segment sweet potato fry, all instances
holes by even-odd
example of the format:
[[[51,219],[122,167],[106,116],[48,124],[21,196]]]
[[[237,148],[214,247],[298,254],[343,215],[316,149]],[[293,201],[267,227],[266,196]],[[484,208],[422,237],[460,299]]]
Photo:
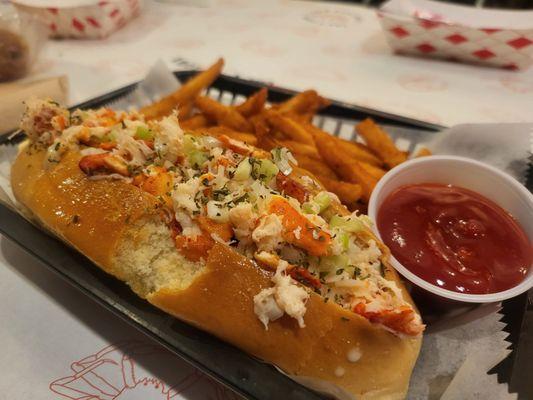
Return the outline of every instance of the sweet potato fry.
[[[330,101],[318,95],[318,93],[314,90],[306,90],[281,103],[276,106],[277,110],[282,113],[288,113],[292,112],[298,114],[314,113],[330,104]]]
[[[295,155],[295,157],[298,162],[298,166],[318,176],[326,177],[333,180],[338,179],[337,176],[329,166],[324,163],[324,161],[321,161],[301,155]]]
[[[356,126],[357,131],[364,139],[369,148],[373,150],[384,162],[387,167],[391,168],[403,162],[407,159],[407,154],[397,149],[389,135],[371,119],[367,118]]]
[[[416,158],[421,157],[428,156],[432,155],[432,153],[429,149],[425,147],[420,147],[416,153],[415,153],[414,157]]]
[[[253,129],[252,125],[238,112],[233,108],[220,103],[210,98],[201,96],[195,99],[195,103],[196,107],[210,120],[224,126],[243,132],[251,132]]]
[[[201,114],[197,114],[192,117],[183,121],[180,121],[180,125],[182,129],[188,129],[193,130],[206,127],[208,126],[209,122],[205,116]]]
[[[377,179],[365,170],[358,161],[351,159],[349,155],[341,148],[336,143],[332,138],[324,135],[314,135],[318,151],[327,165],[339,175],[342,179],[352,183],[357,183],[361,185],[363,191],[362,198],[367,202],[371,193],[377,182]]]
[[[314,141],[312,135],[302,125],[295,121],[275,111],[270,111],[267,116],[267,121],[272,128],[279,131],[285,135],[289,139],[298,142],[310,145],[314,145]]]
[[[224,61],[221,57],[217,62],[207,69],[191,78],[182,86],[177,90],[158,101],[150,105],[144,107],[139,111],[146,116],[144,117],[148,120],[160,118],[171,113],[174,108],[179,105],[193,100],[193,98],[200,94],[201,91],[213,83],[220,74],[224,65]]]
[[[328,191],[332,192],[338,196],[340,201],[344,204],[349,204],[354,203],[360,199],[362,194],[362,189],[361,185],[343,181],[339,180],[336,180],[321,176],[318,176],[319,181],[321,182]]]
[[[263,110],[268,94],[267,88],[263,88],[248,97],[242,104],[235,106],[235,110],[239,112],[243,116],[247,118],[259,113]]]
[[[201,130],[201,131],[213,136],[217,137],[220,135],[225,135],[233,139],[239,140],[254,146],[257,145],[257,137],[250,133],[246,133],[234,130],[228,127],[224,126],[212,126],[214,127],[209,127]]]

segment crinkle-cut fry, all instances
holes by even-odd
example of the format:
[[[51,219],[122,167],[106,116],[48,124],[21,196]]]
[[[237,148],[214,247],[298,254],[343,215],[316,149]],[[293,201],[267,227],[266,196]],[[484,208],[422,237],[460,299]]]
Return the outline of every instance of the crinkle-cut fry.
[[[177,108],[178,118],[180,121],[189,118],[191,114],[194,107],[193,102],[194,101],[188,101],[186,102],[178,105]]]
[[[397,148],[389,135],[378,125],[371,119],[368,118],[356,125],[357,133],[363,137],[368,147],[374,151],[384,162],[387,167],[391,168],[407,160],[407,154]]]
[[[375,166],[365,162],[361,161],[359,161],[359,163],[363,169],[369,173],[372,176],[378,180],[381,179],[386,172],[384,169]]]
[[[220,135],[225,135],[233,139],[239,140],[246,143],[250,145],[257,146],[257,137],[250,133],[240,132],[225,126],[212,126],[214,127],[209,127],[199,130],[206,133],[212,136],[217,137]]]
[[[282,113],[291,113],[291,112],[299,114],[314,113],[330,104],[330,101],[322,97],[314,90],[306,90],[275,106],[278,111]]]
[[[157,119],[170,114],[178,105],[191,101],[202,92],[201,91],[212,84],[220,74],[224,65],[224,61],[221,57],[217,62],[204,71],[199,73],[190,79],[177,90],[158,101],[142,108],[140,111],[144,115],[146,120]]]
[[[314,175],[326,177],[333,180],[338,179],[336,174],[323,160],[319,160],[302,155],[296,153],[295,157],[298,163],[298,166],[313,173]]]
[[[381,160],[367,148],[362,144],[350,141],[333,136],[317,127],[311,124],[303,124],[313,135],[325,135],[335,141],[340,148],[341,148],[348,154],[355,159],[375,166],[382,166],[383,164]]]
[[[268,96],[268,92],[267,88],[262,88],[250,96],[242,103],[236,106],[235,105],[235,110],[243,116],[247,118],[257,114],[263,110],[266,100]]]
[[[272,128],[279,131],[284,134],[285,138],[310,145],[314,145],[314,141],[312,136],[307,129],[297,122],[275,111],[270,111],[267,115],[267,121]]]
[[[188,129],[193,130],[207,127],[209,125],[209,121],[208,120],[204,115],[200,114],[196,114],[190,118],[183,121],[180,121],[180,127],[187,130]]]
[[[427,156],[431,156],[432,154],[432,152],[426,147],[420,147],[416,153],[415,152],[414,158],[417,158]]]
[[[285,147],[290,150],[292,154],[296,155],[300,154],[308,157],[318,159],[316,160],[321,160],[320,154],[314,145],[310,145],[302,143],[292,140],[280,140],[279,143],[281,146]]]
[[[234,108],[222,104],[208,97],[200,96],[196,98],[195,103],[196,107],[210,120],[224,126],[243,132],[251,132],[253,129],[252,125],[238,112]]]
[[[351,158],[342,148],[338,146],[335,140],[330,136],[315,134],[314,136],[319,153],[328,166],[344,180],[352,183],[356,183],[360,184],[363,190],[362,198],[367,202],[370,197],[370,195],[378,180],[363,168],[359,162]]]
[[[362,188],[360,184],[351,183],[322,176],[317,176],[319,180],[328,191],[332,192],[337,195],[340,201],[344,204],[351,204],[356,202],[361,199],[362,193]]]

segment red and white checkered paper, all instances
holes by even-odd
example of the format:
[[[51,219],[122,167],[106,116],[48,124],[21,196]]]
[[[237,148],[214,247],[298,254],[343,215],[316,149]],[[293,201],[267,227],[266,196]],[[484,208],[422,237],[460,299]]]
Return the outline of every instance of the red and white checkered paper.
[[[414,12],[410,15],[402,15],[385,11],[383,7],[378,12],[379,19],[389,44],[396,53],[430,57],[481,64],[518,70],[528,68],[533,62],[533,19],[531,23],[531,29],[512,29],[508,28],[468,26],[461,23],[456,23],[445,15],[428,12]]]
[[[15,0],[14,2],[21,12],[32,14],[42,20],[48,28],[51,37],[89,38],[94,39],[104,38],[124,26],[127,22],[138,14],[142,5],[142,0],[77,1],[71,1],[70,3],[49,1],[41,2],[39,6],[32,0]]]

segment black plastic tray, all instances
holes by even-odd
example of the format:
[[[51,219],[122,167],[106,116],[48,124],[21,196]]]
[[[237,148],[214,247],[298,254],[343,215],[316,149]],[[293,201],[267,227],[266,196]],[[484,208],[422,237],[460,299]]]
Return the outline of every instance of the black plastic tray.
[[[210,335],[164,313],[138,297],[124,284],[103,272],[85,257],[35,226],[7,207],[0,205],[0,232],[80,290],[170,350],[222,383],[250,399],[285,399],[289,400],[304,399],[324,399],[320,395],[296,383],[269,365],[261,362],[238,349]],[[504,303],[504,312],[513,349],[512,353],[494,369],[500,381],[509,382],[513,390],[520,392],[520,399],[533,399],[533,387],[527,373],[531,370],[533,331],[533,300],[528,303],[528,298],[525,294]],[[322,113],[337,118],[355,120],[371,116],[379,122],[399,127],[403,131],[412,130],[414,136],[422,131],[436,131],[443,127],[346,104],[334,102]],[[259,82],[248,81],[223,75],[212,85],[218,90],[247,96],[266,84]],[[75,106],[81,108],[91,108],[105,105],[125,95],[135,88],[134,84]],[[269,101],[282,101],[295,93],[291,91],[269,86]],[[175,72],[179,80],[187,80],[195,71]],[[5,136],[0,138],[0,144],[10,142]]]

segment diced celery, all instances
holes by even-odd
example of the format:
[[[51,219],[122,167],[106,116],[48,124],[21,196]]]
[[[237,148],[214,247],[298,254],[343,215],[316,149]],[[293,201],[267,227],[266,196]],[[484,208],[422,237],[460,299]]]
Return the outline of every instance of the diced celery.
[[[330,219],[329,223],[332,228],[339,228],[347,232],[358,232],[364,229],[364,224],[360,221],[356,219],[346,219],[339,216],[335,215]]]
[[[267,183],[271,181],[275,177],[279,171],[279,168],[271,161],[267,159],[261,159],[253,165],[255,175],[261,180]]]
[[[307,214],[317,214],[317,208],[318,208],[314,203],[308,202],[304,202],[301,207],[303,212]]]
[[[337,270],[341,268],[345,268],[349,265],[349,260],[348,256],[344,255],[338,255],[334,256],[325,256],[320,258],[320,262],[319,269],[321,271],[326,271]]]
[[[136,128],[135,138],[148,141],[153,140],[154,136],[153,137],[153,133],[149,128],[142,126],[140,126]]]
[[[250,176],[252,169],[249,160],[249,158],[246,158],[240,162],[235,171],[234,175],[234,179],[238,181],[243,181],[247,180]]]
[[[195,150],[197,150],[196,140],[193,136],[189,134],[185,134],[183,138],[183,149],[185,153],[189,153]]]
[[[112,131],[108,133],[107,133],[101,137],[100,141],[103,143],[107,142],[111,142],[116,141],[116,137],[117,137],[116,131]]]
[[[294,157],[287,148],[275,148],[271,150],[272,157],[273,155],[273,160],[277,167],[281,170],[284,175],[288,175],[292,172],[292,168],[289,162],[291,162],[296,165],[298,165]]]
[[[349,236],[347,233],[341,232],[337,235],[339,241],[341,244],[344,251],[347,251],[349,247]]]
[[[333,215],[330,220],[329,223],[330,227],[335,228],[337,227],[340,228],[344,225],[345,221],[346,223],[345,219],[337,215]]]
[[[319,193],[313,198],[313,202],[315,202],[319,207],[319,213],[324,211],[324,210],[328,208],[331,203],[331,198],[330,196],[327,192],[323,191]]]
[[[192,167],[197,168],[201,166],[206,162],[208,158],[207,153],[197,150],[193,150],[189,153],[188,160]]]

